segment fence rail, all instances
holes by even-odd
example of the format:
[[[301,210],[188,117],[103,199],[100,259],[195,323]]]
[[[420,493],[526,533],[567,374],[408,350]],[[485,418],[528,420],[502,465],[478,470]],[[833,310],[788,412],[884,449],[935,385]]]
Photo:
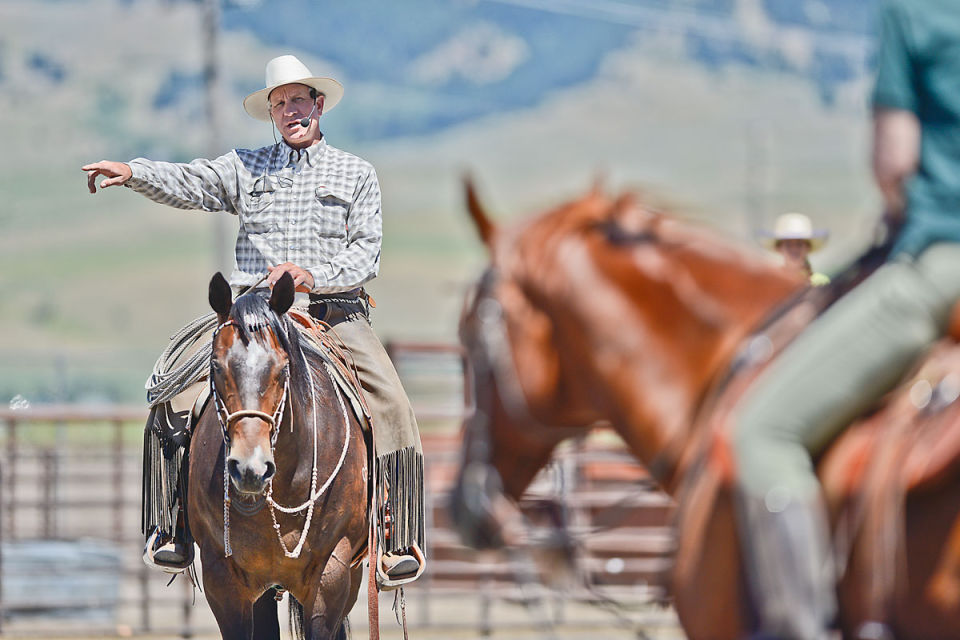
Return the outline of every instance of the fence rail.
[[[0,408],[0,632],[6,635],[46,636],[168,634],[187,638],[215,632],[215,625],[201,594],[196,594],[183,579],[166,589],[166,576],[143,565],[139,521],[141,442],[145,408],[45,406],[19,410]],[[532,514],[547,501],[560,499],[567,508],[572,532],[584,535],[578,568],[592,589],[568,589],[563,597],[549,591],[546,597],[530,579],[530,567],[518,567],[516,558],[504,553],[478,554],[461,546],[446,517],[448,494],[458,460],[459,439],[457,425],[470,399],[463,381],[464,362],[459,349],[450,346],[394,343],[388,347],[424,427],[429,570],[407,593],[411,603],[411,623],[421,628],[469,628],[484,636],[495,630],[492,608],[506,602],[527,611],[533,588],[542,602],[551,601],[554,620],[569,617],[575,606],[595,606],[599,587],[605,596],[633,605],[662,597],[658,580],[668,566],[674,540],[666,524],[672,504],[654,488],[645,472],[608,436],[579,441],[561,449],[550,467],[538,477],[523,503]],[[672,614],[658,609],[637,609],[631,618],[634,624],[672,626]],[[545,613],[495,617],[503,624],[543,629]],[[83,607],[78,607],[75,593],[42,593],[53,581],[72,583],[76,592],[91,584]],[[445,602],[461,607],[470,600],[474,614],[450,616]],[[357,617],[355,631],[363,629],[362,615]]]

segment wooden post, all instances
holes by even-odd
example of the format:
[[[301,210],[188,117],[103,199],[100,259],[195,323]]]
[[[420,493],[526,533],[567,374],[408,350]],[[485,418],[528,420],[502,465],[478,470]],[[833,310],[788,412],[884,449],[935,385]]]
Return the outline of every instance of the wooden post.
[[[140,603],[141,629],[144,632],[151,632],[150,609],[149,569],[145,564],[141,563],[139,570]]]
[[[44,538],[50,539],[54,537],[55,500],[56,468],[56,452],[50,448],[45,448],[40,455],[43,470],[42,475],[42,484],[43,490],[41,506]]]
[[[119,544],[123,539],[123,507],[124,503],[123,492],[124,480],[123,475],[124,467],[123,460],[124,456],[123,437],[123,422],[119,418],[113,421],[114,433],[114,463],[113,476],[114,492],[113,499],[114,521],[114,540]]]
[[[184,575],[181,580],[183,587],[182,614],[183,616],[183,627],[181,633],[181,638],[193,638],[193,630],[191,625],[193,608],[192,605],[192,599],[194,594],[193,590],[193,586],[189,579]]]
[[[17,449],[17,419],[10,417],[8,421],[7,458],[7,465],[8,479],[7,483],[9,500],[8,501],[9,511],[8,515],[9,533],[9,537],[12,541],[16,539],[16,510],[17,506],[16,491],[16,481],[17,477],[16,466],[18,454]]]
[[[3,488],[3,474],[6,470],[0,466],[0,578],[3,574],[3,555],[2,551],[3,539],[3,517],[4,511]],[[3,624],[5,620],[5,612],[4,595],[2,587],[2,579],[0,579],[0,635],[3,631]]]

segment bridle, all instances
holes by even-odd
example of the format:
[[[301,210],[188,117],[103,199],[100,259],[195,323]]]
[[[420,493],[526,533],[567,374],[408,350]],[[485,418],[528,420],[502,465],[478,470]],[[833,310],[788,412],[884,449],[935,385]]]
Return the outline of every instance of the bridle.
[[[584,433],[584,427],[551,426],[535,417],[521,387],[507,332],[503,307],[492,291],[500,276],[492,265],[485,272],[477,286],[474,296],[476,328],[462,334],[461,338],[471,363],[474,388],[474,412],[465,421],[464,429],[470,441],[463,454],[461,481],[462,500],[476,509],[466,508],[467,530],[476,532],[481,530],[477,524],[485,511],[500,529],[492,535],[501,535],[506,525],[498,515],[491,499],[492,491],[503,493],[502,479],[491,464],[492,450],[491,416],[484,408],[492,405],[493,389],[481,381],[493,379],[502,406],[512,420],[539,434],[559,439]],[[571,552],[583,544],[569,528],[565,515],[556,521],[554,531],[545,535],[535,533],[536,528],[520,510],[515,509],[523,528],[523,540],[507,543],[507,550],[512,562],[518,584],[523,592],[540,585],[534,574],[532,550],[536,548],[563,548]],[[596,590],[580,569],[585,588],[597,597],[596,606],[610,609],[614,615],[623,618],[609,598]],[[527,606],[535,602],[543,606],[542,597],[539,591],[525,599]],[[551,624],[549,616],[544,615],[544,623]]]
[[[333,384],[344,421],[344,442],[338,462],[325,482],[318,487],[318,451],[319,447],[316,409],[311,411],[313,418],[313,458],[309,498],[296,507],[286,507],[273,500],[273,478],[267,480],[268,487],[266,501],[269,506],[273,527],[285,556],[289,558],[299,558],[309,532],[316,501],[325,493],[341,470],[349,447],[350,433],[349,418],[339,385]],[[223,504],[224,526],[224,548],[225,558],[232,555],[229,530],[231,499],[229,491],[229,471],[227,461],[227,450],[230,446],[229,429],[234,422],[245,417],[257,418],[267,423],[271,431],[271,454],[275,448],[288,396],[291,376],[289,360],[284,368],[284,388],[277,407],[272,414],[257,410],[244,408],[230,413],[217,392],[211,363],[210,379],[211,393],[214,399],[215,411],[222,431],[224,446],[224,499]],[[306,510],[305,522],[301,530],[298,544],[291,551],[284,542],[275,510],[294,515]],[[229,325],[240,326],[234,320],[229,319],[217,326],[213,334],[214,342],[220,330]],[[310,398],[315,396],[313,377],[308,364],[307,371],[310,384]],[[293,421],[291,417],[289,428],[293,429]]]
[[[584,427],[551,426],[535,416],[520,385],[519,375],[509,342],[503,306],[491,291],[501,277],[492,265],[484,274],[478,284],[474,298],[476,329],[461,336],[472,368],[475,404],[475,410],[465,421],[465,429],[469,442],[464,452],[461,486],[475,510],[466,508],[466,517],[480,520],[482,510],[503,530],[504,524],[497,515],[491,497],[492,492],[503,493],[503,480],[490,463],[493,454],[492,431],[492,416],[483,407],[492,406],[492,388],[481,381],[493,380],[500,403],[513,422],[524,425],[530,434],[560,440],[568,436],[581,435],[585,432]],[[533,528],[525,522],[524,530]]]
[[[503,407],[513,422],[523,424],[536,435],[557,439],[583,434],[585,426],[568,427],[548,424],[536,416],[522,389],[517,365],[510,346],[503,305],[491,291],[502,279],[495,267],[491,266],[486,270],[477,287],[474,307],[479,326],[474,340],[464,340],[466,349],[475,370],[475,383],[482,379],[481,373],[487,373],[494,381]],[[489,424],[484,428],[489,434]]]
[[[242,408],[231,413],[217,391],[214,379],[214,372],[211,358],[210,385],[210,390],[214,403],[215,410],[221,429],[224,442],[228,447],[230,443],[229,428],[238,420],[249,417],[260,419],[269,425],[271,432],[271,450],[275,448],[276,442],[286,403],[289,394],[290,372],[289,361],[284,368],[284,377],[283,391],[277,407],[272,414],[258,410]],[[215,342],[220,330],[227,326],[239,326],[234,320],[229,319],[217,326],[213,333],[213,341]]]

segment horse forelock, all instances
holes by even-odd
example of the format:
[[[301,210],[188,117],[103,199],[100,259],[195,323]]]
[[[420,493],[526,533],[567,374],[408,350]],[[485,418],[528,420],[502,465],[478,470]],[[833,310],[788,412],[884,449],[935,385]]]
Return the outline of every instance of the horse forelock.
[[[273,348],[271,336],[275,339],[291,363],[291,367],[295,367],[303,358],[297,332],[286,316],[278,316],[269,306],[267,299],[257,294],[249,294],[238,297],[232,306],[230,314],[241,340],[247,345],[252,341],[266,348]]]

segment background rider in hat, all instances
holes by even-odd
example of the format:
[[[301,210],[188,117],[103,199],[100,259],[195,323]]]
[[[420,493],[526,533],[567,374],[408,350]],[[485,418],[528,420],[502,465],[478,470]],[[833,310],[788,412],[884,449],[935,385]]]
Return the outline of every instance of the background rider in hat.
[[[772,231],[764,231],[760,233],[763,245],[780,255],[785,268],[797,270],[810,280],[811,286],[821,286],[830,283],[829,277],[822,273],[814,272],[809,260],[809,254],[819,250],[826,242],[828,235],[827,230],[814,228],[809,217],[800,213],[791,212],[779,215]]]
[[[390,579],[413,579],[422,573],[424,540],[422,478],[422,451],[415,417],[394,367],[370,325],[368,299],[361,286],[378,274],[381,245],[381,193],[372,164],[328,144],[318,126],[319,117],[340,102],[344,88],[334,79],[314,76],[296,57],[285,54],[266,63],[266,87],[247,96],[242,104],[251,117],[272,123],[283,137],[279,143],[255,150],[235,149],[216,159],[198,159],[188,163],[167,163],[138,158],[127,163],[103,161],[85,165],[90,193],[95,193],[97,176],[104,176],[100,188],[123,185],[157,202],[178,208],[228,212],[239,217],[234,268],[229,280],[236,293],[268,276],[261,287],[272,287],[284,272],[290,273],[299,292],[309,296],[310,314],[332,325],[355,363],[375,427],[378,462],[394,509],[381,565]],[[185,569],[193,559],[193,543],[181,520],[170,532],[151,520],[144,511],[150,561],[167,570]]]

